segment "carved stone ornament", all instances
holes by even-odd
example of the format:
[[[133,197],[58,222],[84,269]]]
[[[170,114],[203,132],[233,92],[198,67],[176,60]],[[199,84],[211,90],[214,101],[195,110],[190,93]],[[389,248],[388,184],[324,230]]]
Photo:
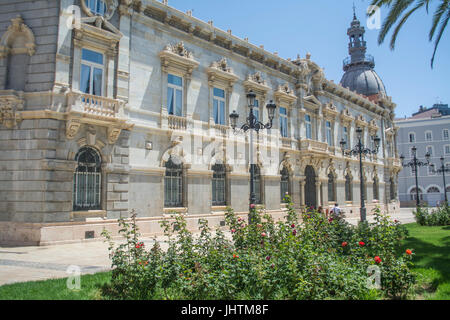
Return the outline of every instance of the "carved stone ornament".
[[[8,54],[27,54],[30,56],[34,55],[35,51],[35,39],[34,35],[32,31],[24,22],[24,21],[19,14],[17,17],[11,20],[11,24],[3,35],[0,41],[0,58],[4,58],[8,56]]]
[[[278,91],[285,94],[291,95],[292,93],[292,91],[289,86],[288,83],[283,84],[285,85],[279,85],[277,91]]]
[[[69,140],[74,139],[77,134],[78,133],[81,126],[81,122],[77,119],[69,119],[66,124],[66,138]]]
[[[246,80],[249,81],[257,83],[257,84],[266,86],[266,82],[262,77],[261,73],[260,72],[256,72],[256,73],[252,75],[248,75]]]
[[[226,58],[222,58],[221,60],[213,62],[210,67],[224,72],[230,73],[234,73],[233,72],[232,68],[228,67],[228,63]]]
[[[359,126],[364,126],[364,127],[368,125],[368,123],[364,118],[362,114],[358,114],[360,115],[357,115],[355,121],[358,127]]]
[[[341,120],[342,122],[351,123],[354,119],[351,114],[348,108],[345,108],[345,109],[341,111],[341,116],[340,114]]]
[[[164,51],[173,53],[185,58],[194,60],[193,54],[185,48],[184,44],[182,41],[176,44],[168,44],[164,49]]]
[[[2,125],[9,129],[11,129],[17,125],[22,121],[20,114],[18,111],[23,110],[23,104],[24,104],[23,100],[17,98],[17,96],[0,96],[0,125]]]
[[[108,143],[111,144],[115,144],[118,139],[122,129],[120,128],[108,127]]]
[[[114,14],[119,4],[118,0],[103,0],[106,6],[106,11],[105,9],[104,17],[106,20],[110,20]],[[81,0],[81,6],[86,15],[90,17],[95,16],[96,14],[92,12],[88,6],[86,4],[86,0]],[[126,2],[130,2],[131,5],[131,0],[127,0],[129,1],[122,1],[122,3]]]

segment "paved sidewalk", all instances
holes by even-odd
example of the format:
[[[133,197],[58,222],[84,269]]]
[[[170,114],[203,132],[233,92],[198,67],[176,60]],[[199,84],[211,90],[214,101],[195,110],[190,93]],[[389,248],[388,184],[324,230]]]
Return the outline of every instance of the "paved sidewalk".
[[[19,282],[42,280],[53,278],[61,278],[68,277],[70,274],[66,272],[70,266],[74,265],[80,267],[82,274],[86,274],[109,270],[111,265],[109,259],[108,244],[102,241],[94,241],[81,243],[46,246],[10,247],[0,247],[0,285]],[[402,208],[398,214],[392,216],[392,219],[396,219],[403,223],[409,223],[414,222],[414,217],[412,213],[412,209],[406,208]],[[151,247],[154,242],[154,238],[142,238],[147,247]],[[351,223],[356,224],[359,219],[357,218],[346,219]],[[161,236],[156,238],[158,242],[165,242],[165,238]],[[367,220],[372,221],[372,217],[370,215]],[[162,243],[162,247],[164,250],[164,243]]]

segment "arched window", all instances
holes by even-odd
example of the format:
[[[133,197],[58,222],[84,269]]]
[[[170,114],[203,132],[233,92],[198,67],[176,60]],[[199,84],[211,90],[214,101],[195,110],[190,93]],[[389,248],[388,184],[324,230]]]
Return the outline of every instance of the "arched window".
[[[164,184],[164,203],[165,207],[183,207],[183,168],[182,163],[175,163],[171,156],[165,165],[166,169]]]
[[[215,164],[212,168],[213,172],[212,185],[212,206],[222,206],[226,205],[226,174],[225,165],[221,164]]]
[[[75,158],[77,162],[77,167],[74,174],[73,201],[73,211],[92,210],[97,210],[101,209],[101,158],[97,151],[89,147],[84,147],[80,149]]]
[[[328,175],[328,200],[329,202],[336,201],[335,186],[335,179],[334,175],[330,172]]]
[[[345,201],[352,201],[352,179],[350,175],[348,173],[345,177]]]
[[[283,202],[286,195],[286,193],[290,194],[289,187],[289,172],[287,168],[285,166],[281,171],[280,191],[280,193],[281,201]]]
[[[262,202],[262,195],[261,191],[262,187],[261,182],[261,178],[260,169],[258,165],[254,165],[254,186],[255,200],[256,204],[261,204]]]
[[[414,188],[412,188],[410,192],[410,196],[411,200],[417,200],[417,194],[415,186]],[[419,187],[419,200],[423,200],[423,196],[422,191]]]
[[[378,179],[376,176],[373,180],[373,199],[375,200],[379,200],[379,184]]]
[[[427,193],[440,193],[440,190],[436,187],[430,187],[429,189],[428,187]]]

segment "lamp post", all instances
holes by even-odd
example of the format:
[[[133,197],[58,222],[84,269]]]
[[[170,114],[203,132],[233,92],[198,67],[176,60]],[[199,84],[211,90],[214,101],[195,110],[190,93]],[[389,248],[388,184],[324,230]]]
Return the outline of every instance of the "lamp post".
[[[446,187],[445,173],[450,173],[450,168],[446,168],[445,164],[444,163],[444,158],[443,155],[440,159],[441,163],[441,168],[440,168],[437,170],[435,170],[435,165],[433,164],[430,165],[433,173],[442,173],[443,180],[444,194],[445,203],[448,204],[447,192]]]
[[[417,158],[417,149],[415,146],[412,148],[413,158],[410,162],[406,163],[404,163],[405,156],[401,155],[400,157],[402,164],[403,167],[412,167],[415,174],[416,192],[416,207],[418,208],[420,205],[419,195],[418,178],[417,167],[425,166],[424,167],[431,165],[430,164],[430,154],[428,153],[425,154],[426,162],[419,161]]]
[[[364,199],[364,185],[363,174],[362,155],[374,154],[378,153],[380,141],[380,139],[378,136],[372,137],[375,144],[375,148],[373,149],[367,148],[363,145],[362,140],[362,133],[363,131],[359,126],[356,130],[358,137],[358,142],[354,149],[349,150],[345,150],[346,141],[343,138],[340,142],[342,153],[344,155],[350,156],[359,155],[360,171],[360,199],[361,203],[360,212],[361,221],[366,221],[366,211]]]
[[[254,114],[253,109],[255,106],[256,95],[251,89],[246,96],[247,98],[247,103],[249,110],[249,114],[245,122],[241,127],[239,131],[245,132],[250,131],[250,141],[249,145],[250,163],[250,188],[249,221],[249,225],[252,221],[251,213],[256,201],[254,186],[254,180],[255,166],[253,156],[253,136],[252,131],[258,132],[264,129],[271,129],[276,108],[276,106],[272,100],[266,106],[268,111],[269,123],[264,124],[258,120]],[[230,119],[230,124],[234,132],[236,133],[237,122],[239,115],[235,110],[229,115]]]

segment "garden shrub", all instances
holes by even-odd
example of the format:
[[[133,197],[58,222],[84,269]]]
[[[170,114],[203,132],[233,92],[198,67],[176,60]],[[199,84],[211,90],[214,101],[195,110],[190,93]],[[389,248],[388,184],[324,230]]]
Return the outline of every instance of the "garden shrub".
[[[109,233],[103,232],[110,243],[110,254],[113,269],[111,282],[102,289],[103,296],[108,299],[213,299],[217,300],[246,299],[349,299],[405,298],[415,280],[410,270],[411,253],[397,257],[394,249],[399,246],[399,241],[406,235],[405,230],[399,223],[391,221],[377,209],[375,213],[375,222],[353,226],[342,219],[328,219],[315,211],[305,213],[300,221],[288,197],[286,217],[275,223],[271,216],[255,209],[251,209],[252,221],[250,225],[231,210],[227,210],[225,221],[231,236],[220,229],[212,231],[205,220],[199,220],[200,233],[195,236],[187,230],[183,215],[175,215],[172,222],[165,221],[161,223],[168,238],[168,249],[163,251],[157,241],[149,250],[139,241],[134,214],[129,224],[123,218],[119,221],[125,242],[116,247]],[[377,290],[367,286],[368,266],[377,265],[381,272],[381,288]]]
[[[450,225],[450,206],[445,203],[444,204],[431,211],[428,207],[419,207],[413,212],[417,223],[423,226],[443,226]]]

